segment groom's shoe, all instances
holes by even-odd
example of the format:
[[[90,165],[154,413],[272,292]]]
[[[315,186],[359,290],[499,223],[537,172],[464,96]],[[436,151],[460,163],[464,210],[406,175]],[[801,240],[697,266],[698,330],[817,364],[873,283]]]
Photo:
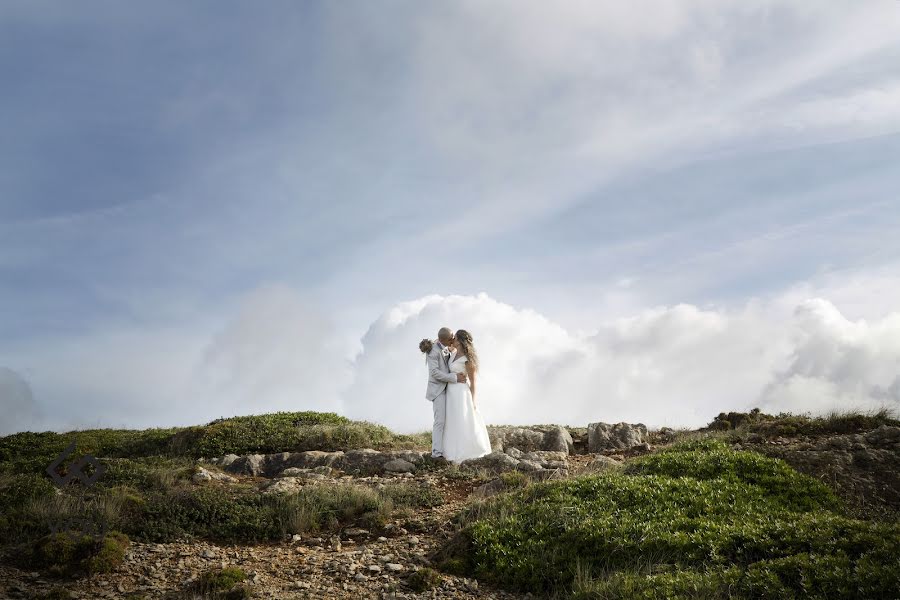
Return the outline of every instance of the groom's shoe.
[[[449,460],[445,457],[442,455],[432,455],[432,460],[437,464],[441,466],[445,466],[449,464]]]

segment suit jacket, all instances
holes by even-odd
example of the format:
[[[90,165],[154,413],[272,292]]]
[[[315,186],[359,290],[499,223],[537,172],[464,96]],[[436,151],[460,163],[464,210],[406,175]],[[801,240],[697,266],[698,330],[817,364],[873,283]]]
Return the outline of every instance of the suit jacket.
[[[455,383],[457,380],[457,375],[450,372],[449,363],[449,350],[438,342],[434,343],[431,351],[426,357],[426,361],[429,377],[426,392],[426,399],[430,401],[434,401],[436,397],[445,391],[448,383]],[[446,349],[447,354],[443,353]]]

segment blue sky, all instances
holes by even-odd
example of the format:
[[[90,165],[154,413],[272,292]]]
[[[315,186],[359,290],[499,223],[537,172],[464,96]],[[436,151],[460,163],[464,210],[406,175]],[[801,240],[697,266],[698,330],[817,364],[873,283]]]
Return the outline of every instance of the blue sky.
[[[570,1],[550,10],[540,2],[157,2],[151,3],[6,1],[0,4],[0,158],[0,366],[7,372],[6,403],[22,403],[23,381],[33,397],[32,426],[61,427],[88,423],[70,405],[89,403],[100,411],[93,421],[145,425],[160,419],[145,387],[165,378],[168,402],[194,407],[176,422],[217,417],[214,397],[181,385],[217,340],[243,322],[252,332],[230,335],[230,355],[254,362],[254,356],[328,346],[339,356],[316,368],[352,388],[354,355],[378,353],[362,340],[393,307],[433,295],[489,298],[537,314],[574,334],[595,332],[610,321],[681,303],[728,312],[755,302],[825,296],[847,319],[884,319],[900,307],[895,267],[900,261],[900,6],[895,2],[727,2],[619,3]],[[259,375],[281,400],[255,392],[252,407],[235,399],[234,410],[293,406],[279,371]],[[285,314],[325,329],[297,329],[297,347],[256,335],[284,331]],[[321,383],[321,406],[347,410],[342,394]],[[252,308],[282,307],[280,293],[291,299],[274,326]]]

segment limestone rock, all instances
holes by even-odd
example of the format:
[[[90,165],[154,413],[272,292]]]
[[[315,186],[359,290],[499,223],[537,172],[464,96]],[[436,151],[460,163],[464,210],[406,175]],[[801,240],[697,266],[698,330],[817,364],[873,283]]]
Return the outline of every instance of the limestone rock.
[[[512,448],[522,452],[537,451],[556,451],[568,454],[574,452],[574,443],[571,435],[565,427],[557,425],[547,426],[517,427],[509,426],[489,426],[488,431],[493,451],[503,451],[509,453]]]
[[[384,470],[387,472],[396,472],[409,473],[415,471],[415,464],[401,458],[396,458],[384,463]]]
[[[464,460],[459,465],[464,468],[484,468],[493,472],[502,472],[516,469],[519,460],[501,451],[495,451],[481,457]]]
[[[616,467],[622,463],[604,455],[597,455],[588,463],[585,468],[590,471],[601,471]]]
[[[588,424],[588,452],[599,452],[607,450],[628,449],[646,443],[648,434],[645,424],[630,424],[622,422],[614,424],[596,422]]]
[[[212,481],[221,481],[234,482],[238,480],[234,477],[218,471],[205,469],[201,467],[197,471],[192,477],[192,481],[197,484]]]

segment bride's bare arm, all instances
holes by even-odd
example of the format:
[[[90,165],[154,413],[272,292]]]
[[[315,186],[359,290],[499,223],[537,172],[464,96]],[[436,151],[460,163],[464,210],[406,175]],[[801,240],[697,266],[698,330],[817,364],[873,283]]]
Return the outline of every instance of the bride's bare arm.
[[[476,379],[476,372],[472,365],[467,360],[465,366],[469,381],[469,384],[473,400],[473,406],[475,401]]]

